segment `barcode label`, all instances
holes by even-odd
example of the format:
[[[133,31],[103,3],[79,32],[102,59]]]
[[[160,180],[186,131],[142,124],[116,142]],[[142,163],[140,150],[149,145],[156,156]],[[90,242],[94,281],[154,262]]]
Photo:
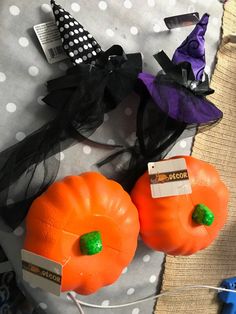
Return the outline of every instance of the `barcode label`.
[[[62,46],[56,46],[58,47],[50,48],[48,50],[51,58],[54,58],[58,56],[59,55],[64,54],[64,50],[63,50]]]
[[[67,57],[62,46],[62,44],[60,34],[56,25],[54,21],[50,21],[48,22],[39,24],[34,26],[34,30],[40,43],[43,50],[47,59],[47,60],[50,64],[66,59]]]

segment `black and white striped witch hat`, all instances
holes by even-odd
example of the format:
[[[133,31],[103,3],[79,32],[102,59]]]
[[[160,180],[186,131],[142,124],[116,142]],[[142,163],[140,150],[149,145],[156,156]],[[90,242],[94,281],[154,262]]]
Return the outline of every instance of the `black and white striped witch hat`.
[[[98,56],[102,51],[101,47],[90,33],[75,19],[65,10],[53,0],[51,0],[51,4],[55,18],[57,27],[58,27],[65,52],[69,57],[74,65],[84,62],[85,63],[94,63]]]

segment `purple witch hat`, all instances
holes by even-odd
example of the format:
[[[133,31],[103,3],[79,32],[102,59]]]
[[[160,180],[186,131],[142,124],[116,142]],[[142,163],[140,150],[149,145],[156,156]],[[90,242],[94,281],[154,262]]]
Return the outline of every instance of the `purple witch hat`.
[[[222,113],[215,105],[205,98],[205,96],[214,92],[209,86],[207,76],[205,73],[205,80],[201,81],[205,65],[204,35],[206,31],[208,20],[208,14],[205,14],[201,19],[187,38],[175,52],[172,62],[163,51],[154,56],[161,66],[165,73],[161,72],[154,76],[148,73],[139,73],[139,84],[137,91],[140,96],[140,103],[137,114],[137,127],[136,132],[137,138],[134,146],[120,152],[120,154],[125,151],[130,152],[131,157],[125,171],[118,180],[126,189],[130,190],[139,176],[146,171],[146,166],[149,161],[155,161],[163,159],[173,146],[181,137],[190,135],[190,133],[184,133],[185,130],[197,127],[202,129],[216,122],[222,117]],[[102,166],[118,156],[118,153],[110,156],[104,161],[100,162],[98,166]]]
[[[57,27],[58,27],[60,33],[63,46],[65,52],[69,57],[74,65],[84,62],[85,63],[92,63],[95,61],[102,51],[100,46],[91,34],[75,19],[70,15],[70,13],[63,9],[60,5],[56,4],[54,0],[51,0],[51,4],[55,18]]]
[[[202,16],[200,21],[198,22],[193,30],[180,46],[176,50],[173,56],[172,61],[176,64],[187,61],[191,64],[193,72],[195,76],[196,80],[201,80],[202,78],[205,66],[205,38],[204,38],[207,28],[209,17],[207,13]]]
[[[169,59],[162,51],[154,56],[162,67],[166,74],[158,74],[157,77],[147,73],[140,73],[139,78],[143,83],[156,105],[166,114],[173,119],[183,122],[187,124],[196,126],[214,123],[222,117],[222,112],[212,103],[203,96],[215,92],[209,88],[207,74],[205,81],[200,81],[203,75],[205,64],[205,60],[204,35],[206,31],[209,15],[205,14],[196,25],[194,29],[183,43],[176,50],[173,56],[172,63]]]

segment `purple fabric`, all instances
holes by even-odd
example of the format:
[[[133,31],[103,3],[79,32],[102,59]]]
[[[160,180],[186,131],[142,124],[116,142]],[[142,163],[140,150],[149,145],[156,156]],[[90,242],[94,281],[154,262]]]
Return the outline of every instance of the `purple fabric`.
[[[202,78],[205,66],[205,46],[204,48],[205,41],[204,36],[207,29],[208,22],[209,18],[209,14],[205,13],[197,24],[193,30],[180,46],[176,50],[173,56],[172,61],[176,64],[186,61],[191,63],[192,67],[196,80],[201,80]]]
[[[170,117],[178,121],[184,122],[188,124],[196,124],[198,125],[212,123],[222,118],[222,112],[213,104],[204,97],[195,96],[192,92],[181,86],[176,86],[177,84],[172,82],[168,82],[164,79],[165,75],[160,75],[156,77],[148,73],[139,73],[139,78],[145,85],[155,103],[159,106],[158,107]]]

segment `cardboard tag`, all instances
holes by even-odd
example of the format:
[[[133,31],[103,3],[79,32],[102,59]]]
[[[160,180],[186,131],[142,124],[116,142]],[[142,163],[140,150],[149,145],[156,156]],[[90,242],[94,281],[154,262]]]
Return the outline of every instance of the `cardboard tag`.
[[[50,21],[48,22],[39,24],[34,26],[34,30],[42,48],[45,54],[47,60],[50,64],[66,59],[67,57],[62,46],[62,43],[59,31],[54,21]]]
[[[193,12],[195,13],[191,13],[174,16],[164,18],[164,21],[168,29],[172,29],[182,27],[184,27],[197,24],[197,23],[199,20],[199,13],[197,12]]]
[[[180,195],[187,194],[191,194],[192,190],[189,178],[185,158],[179,158],[177,159],[173,159],[156,162],[152,162],[148,163],[148,172],[150,177],[151,191],[152,197],[155,198]]]
[[[46,291],[54,294],[60,296],[61,291],[62,271],[63,266],[61,264],[54,261],[33,253],[29,251],[22,249],[21,252],[22,263],[23,279],[28,282]]]

